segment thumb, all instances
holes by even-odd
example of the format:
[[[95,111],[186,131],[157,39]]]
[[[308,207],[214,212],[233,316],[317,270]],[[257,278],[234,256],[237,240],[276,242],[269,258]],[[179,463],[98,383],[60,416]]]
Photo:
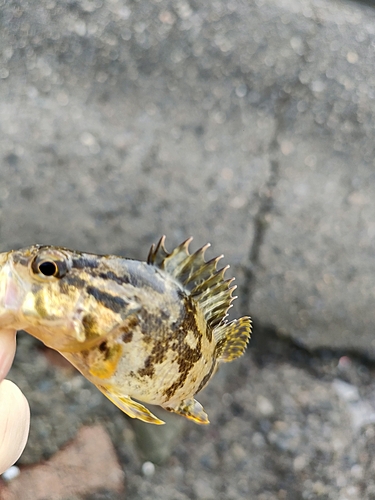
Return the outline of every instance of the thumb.
[[[30,417],[30,411],[28,403],[25,397],[19,388],[12,382],[8,380],[3,380],[0,384],[0,475],[15,462],[20,456],[23,451],[27,441],[29,431]]]

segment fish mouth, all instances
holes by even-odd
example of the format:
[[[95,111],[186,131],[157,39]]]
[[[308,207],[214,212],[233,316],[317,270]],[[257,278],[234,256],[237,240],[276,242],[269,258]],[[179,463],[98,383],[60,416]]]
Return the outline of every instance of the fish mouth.
[[[19,315],[25,295],[25,292],[20,282],[16,277],[9,258],[9,253],[1,253],[0,256],[0,328],[11,327],[17,329],[21,329],[23,326],[18,324],[18,319]]]

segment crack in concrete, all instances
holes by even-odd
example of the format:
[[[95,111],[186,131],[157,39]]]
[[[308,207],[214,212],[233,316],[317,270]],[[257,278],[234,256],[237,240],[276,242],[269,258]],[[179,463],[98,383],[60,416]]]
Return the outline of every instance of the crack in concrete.
[[[240,288],[240,293],[239,306],[241,311],[247,310],[256,286],[256,276],[260,261],[260,255],[261,249],[269,223],[269,216],[273,209],[274,201],[273,195],[279,179],[279,162],[278,158],[279,148],[278,138],[280,134],[285,128],[284,117],[285,108],[289,105],[291,99],[290,95],[284,93],[277,98],[274,109],[275,111],[276,123],[274,133],[269,148],[270,173],[267,181],[264,187],[260,193],[260,202],[259,209],[254,220],[254,237],[249,251],[247,264],[243,265],[243,279]]]
[[[259,194],[260,200],[259,208],[254,220],[254,237],[249,250],[247,263],[242,267],[243,275],[239,296],[239,308],[243,315],[249,311],[249,305],[257,285],[257,272],[261,265],[261,251],[270,221],[270,215],[274,209],[274,192],[280,178],[279,143],[280,134],[286,129],[284,118],[286,109],[290,104],[292,99],[290,95],[284,93],[276,99],[274,110],[276,119],[275,130],[269,148],[270,173],[267,181]],[[252,351],[256,351],[255,356],[261,364],[277,360],[297,365],[312,372],[316,376],[321,376],[322,371],[316,368],[316,362],[323,364],[333,359],[338,361],[342,356],[347,356],[355,363],[364,366],[371,371],[375,371],[375,359],[371,358],[366,352],[352,349],[336,349],[328,346],[323,348],[309,348],[291,337],[280,334],[276,326],[257,324],[256,317],[254,330],[259,333],[252,338]]]

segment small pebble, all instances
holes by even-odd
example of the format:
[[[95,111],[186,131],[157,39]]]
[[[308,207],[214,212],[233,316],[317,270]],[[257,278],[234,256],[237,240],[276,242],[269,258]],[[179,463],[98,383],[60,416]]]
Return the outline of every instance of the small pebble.
[[[12,466],[9,468],[1,475],[2,479],[8,482],[14,479],[20,475],[20,469],[16,466]]]
[[[333,382],[333,386],[337,393],[339,397],[343,399],[344,401],[351,402],[359,401],[360,398],[358,388],[355,386],[351,384],[345,382],[339,379],[335,379]]]
[[[256,448],[260,449],[265,447],[266,446],[266,442],[264,437],[260,432],[256,432],[252,437],[252,443]]]
[[[155,471],[155,466],[152,462],[148,461],[147,461],[143,463],[142,467],[142,471],[143,475],[147,477],[151,477],[154,475]]]
[[[257,398],[256,403],[257,409],[259,413],[265,416],[271,416],[274,412],[274,407],[271,402],[265,397],[261,395],[260,394]]]

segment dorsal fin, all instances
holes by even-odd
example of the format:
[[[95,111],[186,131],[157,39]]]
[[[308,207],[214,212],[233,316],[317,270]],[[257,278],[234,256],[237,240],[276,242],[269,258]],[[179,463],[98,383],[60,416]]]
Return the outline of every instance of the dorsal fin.
[[[172,252],[168,253],[165,247],[165,236],[163,236],[156,246],[151,247],[148,257],[147,262],[163,270],[175,278],[198,304],[203,312],[208,328],[212,330],[217,346],[217,357],[225,361],[229,361],[242,354],[250,337],[251,325],[251,320],[247,317],[228,323],[226,319],[228,310],[232,302],[236,297],[231,296],[236,287],[230,285],[235,278],[225,279],[224,275],[229,265],[217,270],[217,265],[223,255],[219,256],[208,261],[204,258],[205,253],[210,244],[205,245],[194,253],[190,255],[188,247],[193,238],[188,239],[175,248]]]

